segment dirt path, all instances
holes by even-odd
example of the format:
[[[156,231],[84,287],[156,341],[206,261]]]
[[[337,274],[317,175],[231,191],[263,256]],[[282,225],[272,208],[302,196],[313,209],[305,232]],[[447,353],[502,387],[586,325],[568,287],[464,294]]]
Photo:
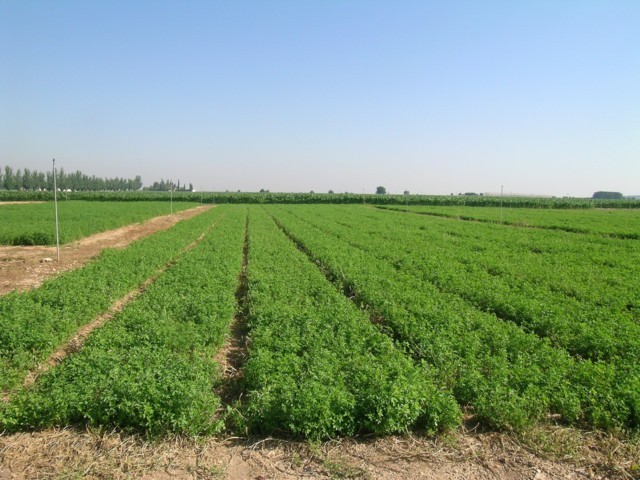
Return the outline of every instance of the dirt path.
[[[547,426],[545,431],[534,433],[545,439],[534,446],[540,451],[551,449],[550,453],[533,454],[531,446],[524,441],[505,434],[475,432],[462,430],[445,437],[431,439],[414,436],[338,440],[314,446],[305,443],[267,438],[190,439],[176,438],[149,443],[138,437],[111,432],[102,433],[68,429],[4,435],[0,432],[0,479],[63,478],[121,479],[130,478],[159,479],[309,479],[332,478],[365,479],[433,479],[466,480],[635,479],[639,478],[633,462],[637,460],[638,448],[601,435],[584,433]]]
[[[156,217],[144,222],[125,226],[117,229],[96,234],[60,247],[60,262],[55,261],[57,248],[37,246],[33,247],[13,246],[0,246],[0,296],[15,289],[22,291],[37,287],[46,279],[58,273],[80,267],[97,255],[105,248],[122,248],[134,241],[159,231],[168,229],[179,221],[190,218],[212,208],[213,205],[194,207],[171,215]]]

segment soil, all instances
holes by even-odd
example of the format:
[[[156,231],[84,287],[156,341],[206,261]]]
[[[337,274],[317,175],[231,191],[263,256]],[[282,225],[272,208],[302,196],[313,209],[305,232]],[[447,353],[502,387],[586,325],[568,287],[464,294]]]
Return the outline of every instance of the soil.
[[[333,478],[358,479],[439,479],[462,480],[497,479],[501,480],[594,479],[638,479],[638,447],[605,436],[546,426],[536,440],[495,433],[486,433],[463,430],[433,439],[415,436],[343,439],[318,445],[268,438],[187,439],[181,437],[151,442],[138,437],[114,432],[96,432],[67,429],[5,435],[0,435],[0,479],[63,478],[122,479],[127,478],[160,479],[310,479]]]
[[[32,246],[0,246],[0,296],[14,290],[22,291],[38,287],[46,279],[62,272],[80,267],[97,255],[105,248],[122,248],[134,241],[159,231],[168,229],[179,221],[190,218],[214,206],[210,205],[197,207],[168,215],[156,217],[144,222],[129,225],[113,230],[102,232],[60,247],[60,261],[57,262],[56,247]]]

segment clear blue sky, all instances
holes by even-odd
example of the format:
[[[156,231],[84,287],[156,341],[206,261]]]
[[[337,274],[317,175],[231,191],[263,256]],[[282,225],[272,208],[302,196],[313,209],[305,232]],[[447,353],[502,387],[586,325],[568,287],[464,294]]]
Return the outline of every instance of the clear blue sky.
[[[588,196],[600,189],[640,195],[640,0],[482,1],[69,1],[0,0],[0,166],[48,170],[53,159],[66,170],[101,176],[142,176],[146,185],[161,178],[192,182],[197,189],[238,190],[372,192],[381,184],[391,193],[499,192],[502,184],[506,193]]]

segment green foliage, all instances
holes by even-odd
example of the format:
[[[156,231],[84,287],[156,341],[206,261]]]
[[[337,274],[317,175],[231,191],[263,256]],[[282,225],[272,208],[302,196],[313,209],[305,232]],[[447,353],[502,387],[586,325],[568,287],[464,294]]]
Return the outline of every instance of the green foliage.
[[[58,206],[60,231],[60,242],[64,244],[93,234],[149,219],[156,216],[170,214],[170,207],[166,204],[155,202],[139,202],[135,204],[116,202],[60,201]],[[55,245],[54,205],[50,203],[42,204],[10,204],[0,205],[0,245]],[[181,202],[174,207],[175,212],[195,206],[195,204]]]
[[[316,440],[369,432],[384,434],[418,429],[433,433],[459,425],[462,407],[489,428],[520,430],[553,417],[568,424],[608,430],[640,428],[640,271],[640,244],[631,237],[611,238],[617,227],[601,219],[628,219],[624,232],[631,233],[634,211],[538,211],[521,213],[541,228],[462,221],[439,207],[420,208],[431,213],[446,213],[450,218],[408,214],[362,206],[250,206],[246,300],[242,307],[250,328],[242,400],[220,412],[220,400],[214,395],[218,369],[212,359],[225,337],[235,308],[247,206],[219,207],[122,250],[106,252],[83,269],[65,274],[29,293],[8,295],[0,299],[0,383],[4,389],[18,386],[27,371],[54,350],[78,328],[170,261],[172,266],[133,303],[90,337],[83,349],[43,375],[31,389],[18,389],[10,403],[0,408],[0,430],[75,424],[114,427],[156,435],[177,431],[192,435],[219,432],[224,421],[238,434],[287,434]],[[179,251],[213,225],[201,244],[184,255]],[[493,221],[498,212],[475,207],[474,216]],[[282,197],[264,192],[266,203]]]
[[[0,389],[4,390],[14,387],[29,369],[52,352],[79,327],[87,323],[104,311],[116,300],[143,282],[157,270],[180,254],[180,250],[198,237],[219,214],[218,208],[177,224],[172,228],[136,242],[123,250],[104,250],[101,255],[81,269],[64,273],[44,283],[42,287],[26,293],[11,293],[0,298],[0,362],[3,367],[0,371]]]
[[[133,179],[115,178],[100,178],[86,175],[79,171],[68,174],[62,169],[57,169],[56,180],[57,187],[62,190],[68,189],[86,191],[116,190],[131,191],[139,190],[142,186],[141,176],[137,176]],[[41,172],[36,170],[32,171],[28,168],[15,170],[9,166],[4,166],[4,173],[0,175],[0,190],[44,190],[54,191],[54,180],[53,171]]]
[[[598,191],[593,194],[592,198],[595,199],[605,199],[622,200],[624,197],[622,193],[618,192],[617,192]]]
[[[235,299],[236,280],[241,267],[244,218],[240,209],[218,220],[216,227],[192,250],[179,257],[174,265],[149,286],[143,295],[90,337],[80,352],[68,358],[58,367],[44,374],[33,389],[20,390],[5,412],[4,427],[10,429],[75,424],[83,424],[143,432],[149,435],[160,435],[170,432],[180,432],[192,435],[214,433],[222,428],[222,422],[213,418],[220,401],[212,392],[216,380],[218,368],[212,357],[228,333],[228,325],[236,308]]]
[[[522,429],[550,413],[560,413],[567,422],[585,423],[604,428],[635,427],[640,385],[637,381],[640,334],[632,307],[638,301],[638,250],[634,241],[585,237],[583,243],[549,241],[549,232],[540,232],[538,244],[527,229],[519,240],[509,237],[518,230],[482,224],[403,215],[360,207],[314,207],[312,216],[305,207],[273,207],[273,212],[286,229],[326,267],[337,282],[385,319],[394,336],[406,342],[417,356],[436,368],[443,383],[451,388],[460,403],[473,406],[475,414],[490,427]],[[614,262],[623,249],[627,256],[617,271],[607,272],[611,284],[593,283],[594,261]],[[593,377],[577,373],[593,364],[583,358],[610,362],[611,373]],[[535,252],[555,251],[548,265],[539,262],[548,257]],[[605,242],[616,247],[609,253],[602,253]],[[575,251],[575,256],[567,256],[567,250]]]
[[[386,206],[380,207],[404,213],[408,212],[455,219],[491,223],[499,223],[519,227],[526,227],[565,231],[575,233],[596,233],[608,236],[632,239],[640,239],[640,209],[625,208],[604,210],[596,208],[567,209],[511,208],[506,207],[502,209],[493,207],[467,206],[458,206],[401,206]]]
[[[365,315],[328,283],[316,266],[310,262],[261,210],[252,209],[250,220],[250,244],[248,270],[248,291],[249,317],[252,334],[250,354],[245,370],[248,392],[247,416],[252,430],[268,433],[286,431],[312,439],[320,439],[363,432],[389,433],[406,431],[420,421],[430,432],[453,426],[459,422],[460,412],[451,396],[436,387],[428,371],[417,367],[394,346],[392,341],[376,329]]]

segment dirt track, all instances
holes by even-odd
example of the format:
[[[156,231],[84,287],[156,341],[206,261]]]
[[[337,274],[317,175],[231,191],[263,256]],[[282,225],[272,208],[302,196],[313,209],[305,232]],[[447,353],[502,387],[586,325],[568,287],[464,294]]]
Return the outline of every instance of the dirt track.
[[[170,215],[156,217],[147,221],[96,234],[60,247],[60,262],[56,262],[56,247],[42,247],[4,246],[0,247],[0,296],[14,290],[27,290],[39,286],[45,279],[67,270],[78,268],[100,253],[104,248],[122,248],[134,241],[159,231],[167,229],[179,221],[192,217],[214,207],[210,205],[197,207]]]
[[[512,480],[589,479],[634,479],[634,468],[627,458],[637,455],[637,451],[604,436],[548,427],[538,434],[547,436],[536,445],[539,450],[551,448],[553,452],[542,455],[531,454],[531,445],[504,434],[463,431],[436,440],[413,436],[377,438],[345,439],[314,446],[305,443],[267,438],[240,439],[236,438],[191,440],[178,438],[149,443],[137,437],[108,432],[102,433],[65,429],[0,436],[0,479],[45,478],[101,478],[190,479],[197,478],[220,479],[317,479],[321,478],[386,479]],[[579,446],[572,439],[579,439]]]

